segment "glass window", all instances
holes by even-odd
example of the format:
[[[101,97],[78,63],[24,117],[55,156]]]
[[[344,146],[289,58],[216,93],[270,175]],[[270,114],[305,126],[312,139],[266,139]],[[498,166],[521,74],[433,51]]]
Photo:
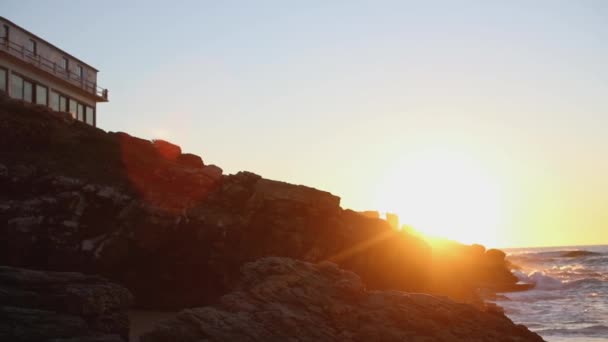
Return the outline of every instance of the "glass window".
[[[36,41],[32,40],[34,39],[29,39],[28,44],[28,49],[31,54],[36,55],[37,53],[37,46]]]
[[[77,66],[77,74],[80,79],[82,79],[84,75],[83,72],[83,70],[82,66],[78,65]]]
[[[59,111],[63,112],[67,112],[67,98],[63,96],[60,95],[59,98]]]
[[[28,81],[24,81],[23,84],[23,100],[30,103],[33,102],[33,85],[32,83]]]
[[[62,57],[61,61],[61,65],[60,65],[62,69],[67,70],[68,68],[68,59],[66,57]]]
[[[9,29],[8,25],[2,25],[0,33],[0,37],[3,38],[8,38],[9,34]]]
[[[86,109],[86,123],[92,126],[94,126],[95,125],[94,110],[92,107],[87,106]]]
[[[12,73],[11,78],[11,96],[16,99],[23,99],[23,78]]]
[[[77,102],[73,99],[69,99],[69,111],[73,118],[76,118],[77,112]]]
[[[49,101],[50,99],[49,104],[50,108],[54,110],[55,111],[59,111],[59,94],[53,91],[51,91]]]
[[[0,43],[5,45],[8,47],[9,42],[10,38],[9,36],[10,36],[9,26],[7,25],[1,25],[2,29],[2,30],[0,33]]]
[[[77,106],[77,119],[80,121],[85,121],[85,116],[84,118],[85,113],[84,110],[84,106],[80,103],[78,103]]]
[[[37,84],[36,87],[36,93],[35,91],[36,97],[36,104],[45,105],[47,105],[47,100],[48,90],[46,87]]]
[[[2,91],[6,92],[7,90],[7,71],[4,69],[0,68],[0,91]]]

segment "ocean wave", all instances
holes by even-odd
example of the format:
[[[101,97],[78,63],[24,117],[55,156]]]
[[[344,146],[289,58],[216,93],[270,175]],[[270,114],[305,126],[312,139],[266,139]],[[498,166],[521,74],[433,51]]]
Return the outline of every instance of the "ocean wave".
[[[602,255],[598,256],[592,257],[585,261],[585,264],[594,265],[604,265],[608,264],[608,256],[604,255]]]
[[[568,282],[564,283],[562,287],[570,289],[573,288],[588,287],[606,285],[606,282],[601,280],[602,279],[594,278],[583,278],[585,279],[581,279]]]
[[[608,282],[607,282],[594,274],[589,277],[573,280],[563,280],[542,271],[535,271],[528,273],[518,270],[511,272],[518,278],[521,283],[534,284],[534,290],[555,290],[562,289],[585,288],[604,286],[608,286]]]
[[[543,290],[553,290],[562,288],[563,283],[562,281],[549,275],[544,272],[540,271],[534,271],[528,274],[517,270],[512,272],[521,282],[531,284],[535,284],[534,289]]]
[[[602,253],[584,250],[576,250],[572,251],[569,251],[564,253],[559,257],[575,258],[582,257],[597,256],[602,255]]]
[[[566,328],[555,328],[539,330],[536,330],[536,332],[542,335],[576,335],[592,337],[603,337],[608,336],[608,326],[599,324],[601,325],[594,325],[582,328],[574,328],[570,329]]]
[[[526,291],[503,294],[510,300],[497,301],[504,309],[506,314],[512,319],[523,324],[533,326],[533,330],[549,341],[608,341],[608,324],[606,320],[608,312],[608,246],[574,246],[570,247],[524,249],[508,255],[508,260],[519,268],[513,267],[512,273],[523,283],[536,284],[534,288]]]
[[[537,260],[533,261],[520,259],[511,261],[513,265],[512,272],[521,282],[528,283],[539,283],[538,285],[542,287],[548,284],[549,287],[555,287],[559,285],[558,281],[565,283],[590,278],[601,279],[608,282],[608,255],[581,258],[557,258],[550,260]],[[551,276],[554,280],[546,278]]]
[[[507,301],[503,300],[497,300],[500,304],[502,306],[507,310],[509,314],[516,313],[521,313],[525,311],[518,312],[520,309],[515,308],[522,303],[527,303],[543,301],[548,301],[561,299],[564,297],[561,293],[554,291],[540,291],[530,290],[532,291],[519,292],[510,294],[506,296],[508,299]]]
[[[555,265],[551,267],[548,271],[551,275],[556,276],[562,279],[577,280],[583,278],[601,278],[604,274],[597,272],[597,270],[592,267],[588,267],[584,265],[578,264],[570,264],[568,265]]]
[[[604,253],[586,250],[558,250],[556,251],[527,252],[524,252],[511,254],[507,257],[512,260],[522,259],[525,260],[542,260],[547,261],[552,260],[556,258],[568,258],[572,259],[579,258],[598,257],[604,256],[608,255]]]

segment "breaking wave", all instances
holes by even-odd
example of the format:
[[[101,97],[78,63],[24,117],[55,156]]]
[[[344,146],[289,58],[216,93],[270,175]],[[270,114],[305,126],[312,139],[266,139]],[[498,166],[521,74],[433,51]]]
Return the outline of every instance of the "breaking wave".
[[[526,325],[549,341],[562,341],[573,342],[597,340],[608,337],[608,326],[605,321],[608,316],[608,246],[592,246],[583,248],[538,248],[522,250],[508,250],[508,260],[515,266],[513,272],[521,283],[536,284],[531,290],[505,294],[505,299],[496,302],[503,307],[506,313],[513,321]]]
[[[600,324],[598,325],[593,325],[581,328],[567,328],[547,329],[537,330],[537,334],[538,333],[545,335],[563,335],[576,336],[599,337],[604,337],[608,336],[608,326]]]
[[[535,284],[534,289],[541,290],[550,290],[557,289],[561,288],[563,284],[562,281],[556,278],[552,277],[541,271],[535,271],[529,274],[525,274],[524,272],[520,271],[514,271],[514,273],[522,283]]]

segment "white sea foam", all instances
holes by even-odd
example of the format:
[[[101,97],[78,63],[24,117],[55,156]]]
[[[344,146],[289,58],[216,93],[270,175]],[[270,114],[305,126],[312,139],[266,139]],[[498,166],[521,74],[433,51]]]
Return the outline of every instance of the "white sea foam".
[[[548,275],[542,271],[534,271],[527,274],[521,271],[515,271],[515,274],[521,282],[533,284],[536,285],[533,287],[537,290],[553,290],[561,288],[563,284],[561,280],[555,278]]]
[[[515,322],[524,324],[540,334],[548,341],[559,341],[570,342],[608,340],[608,326],[606,322],[608,315],[608,246],[593,246],[589,247],[571,247],[507,250],[509,260],[520,268],[513,272],[522,283],[536,284],[532,290],[506,294],[507,299],[496,302],[505,308],[506,314]]]

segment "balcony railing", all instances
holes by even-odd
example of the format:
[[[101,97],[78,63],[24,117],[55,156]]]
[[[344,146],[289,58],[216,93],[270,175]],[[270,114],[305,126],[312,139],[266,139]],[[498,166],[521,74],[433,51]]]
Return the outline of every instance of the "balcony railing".
[[[69,70],[63,68],[56,63],[29,50],[26,47],[9,40],[7,37],[0,37],[0,51],[4,51],[13,56],[23,61],[36,66],[40,69],[66,81],[84,90],[101,98],[106,101],[108,100],[108,90],[97,86],[97,84],[84,79],[77,74]]]

